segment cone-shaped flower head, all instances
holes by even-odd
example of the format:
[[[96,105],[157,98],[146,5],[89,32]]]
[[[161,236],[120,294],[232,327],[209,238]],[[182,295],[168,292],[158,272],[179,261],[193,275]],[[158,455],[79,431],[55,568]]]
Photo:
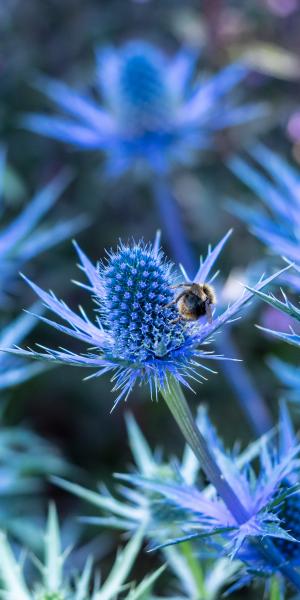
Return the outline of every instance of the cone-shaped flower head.
[[[163,260],[161,255],[155,255],[151,247],[142,244],[131,246],[121,246],[117,253],[110,255],[107,264],[99,267],[99,274],[103,287],[103,297],[101,303],[101,311],[103,315],[103,321],[113,338],[112,357],[138,363],[149,363],[167,356],[176,359],[178,349],[182,359],[184,343],[189,336],[183,322],[173,323],[177,315],[176,307],[167,305],[173,300],[171,266]]]
[[[159,237],[152,246],[142,242],[125,245],[121,243],[116,253],[109,253],[107,260],[94,267],[81,250],[77,247],[83,268],[91,285],[82,285],[92,293],[97,305],[95,325],[81,308],[81,316],[73,312],[64,302],[57,299],[53,293],[46,293],[36,285],[29,282],[46,306],[69,325],[62,325],[39,315],[39,318],[59,330],[87,343],[90,349],[88,354],[75,354],[69,351],[49,350],[45,353],[16,349],[11,352],[37,358],[97,369],[93,376],[98,376],[109,371],[114,371],[115,390],[120,391],[117,401],[127,397],[136,382],[149,384],[151,392],[156,396],[159,389],[168,384],[168,375],[173,374],[183,385],[188,385],[188,379],[206,379],[199,373],[200,369],[211,370],[198,361],[210,358],[224,358],[213,355],[202,347],[219,327],[233,318],[240,309],[252,296],[252,292],[246,292],[236,301],[211,322],[207,322],[206,317],[191,321],[180,319],[172,285],[178,283],[178,274],[159,249]],[[213,251],[209,250],[206,260],[201,265],[192,282],[180,284],[189,287],[190,283],[209,283],[210,272],[231,231],[219,243]],[[275,278],[276,274],[265,280],[260,281],[256,287],[260,289]],[[183,269],[184,278],[188,276]]]
[[[196,64],[197,56],[190,51],[180,51],[172,60],[155,46],[147,42],[135,40],[125,44],[118,49],[107,47],[97,52],[97,72],[98,86],[103,105],[86,95],[82,95],[60,82],[43,77],[37,81],[37,87],[66,114],[68,118],[37,114],[26,115],[23,120],[25,127],[43,135],[54,138],[84,149],[103,150],[108,158],[108,171],[114,175],[118,175],[133,165],[137,159],[142,159],[146,165],[156,172],[165,172],[176,164],[193,162],[197,150],[212,146],[216,131],[252,120],[266,112],[264,106],[257,104],[237,107],[227,98],[233,89],[247,76],[248,69],[240,64],[230,65],[218,74],[200,84],[195,81]]]
[[[123,53],[116,82],[116,100],[115,107],[119,117],[121,127],[135,135],[142,135],[147,132],[164,130],[170,122],[172,114],[172,105],[175,99],[172,94],[165,77],[165,62],[162,55],[153,47],[145,43],[134,42],[127,45]]]

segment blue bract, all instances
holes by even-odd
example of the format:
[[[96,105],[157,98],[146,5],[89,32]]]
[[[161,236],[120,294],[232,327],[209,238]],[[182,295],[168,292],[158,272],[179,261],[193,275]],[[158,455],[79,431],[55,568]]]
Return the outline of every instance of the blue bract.
[[[20,343],[28,333],[35,325],[35,319],[30,315],[22,315],[4,326],[5,312],[13,309],[13,300],[16,295],[16,280],[20,267],[46,250],[66,239],[86,225],[85,217],[81,216],[72,219],[51,223],[44,218],[57,201],[72,178],[70,172],[66,169],[59,174],[46,185],[38,191],[21,212],[10,222],[1,224],[0,235],[0,306],[2,313],[2,326],[0,334],[0,347]],[[0,357],[0,391],[19,384],[44,370],[42,365],[29,365],[1,352]],[[0,146],[0,211],[2,216],[4,211],[4,182],[6,171],[5,149]],[[34,310],[38,310],[37,305]]]
[[[206,378],[198,372],[202,369],[212,371],[201,363],[203,359],[225,358],[210,353],[202,346],[210,341],[212,334],[225,323],[234,319],[241,308],[251,297],[253,292],[245,290],[242,296],[209,323],[201,319],[195,322],[177,321],[177,309],[173,306],[166,306],[173,297],[172,285],[178,283],[178,275],[159,249],[159,235],[153,246],[142,242],[129,245],[120,244],[116,253],[108,253],[107,260],[94,266],[76,244],[84,272],[89,280],[89,285],[80,284],[92,294],[97,304],[95,323],[89,319],[81,307],[79,315],[75,313],[62,301],[57,299],[53,293],[47,293],[33,283],[28,282],[48,308],[68,324],[63,325],[42,316],[38,318],[59,330],[88,344],[89,350],[87,354],[76,354],[72,352],[45,348],[45,353],[17,349],[10,352],[41,359],[95,369],[94,377],[113,371],[114,390],[119,392],[116,402],[127,398],[136,382],[149,384],[151,392],[156,398],[159,389],[168,384],[168,375],[174,375],[184,386],[189,386],[189,379],[200,380]],[[214,249],[209,251],[192,281],[196,283],[210,282],[212,269],[216,260],[231,232],[228,232]],[[254,289],[261,289],[276,277],[281,271],[266,279],[260,281]],[[183,268],[184,279],[189,280]]]
[[[70,172],[66,169],[57,176],[49,183],[37,192],[33,198],[29,201],[23,211],[14,218],[11,222],[0,229],[0,306],[6,307],[9,302],[8,292],[12,290],[12,282],[22,265],[39,254],[66,239],[86,225],[86,221],[82,216],[72,220],[60,222],[55,224],[43,223],[44,228],[38,227],[46,215],[57,201],[72,178]],[[0,146],[0,209],[3,209],[2,200],[6,165],[4,149]]]
[[[24,126],[40,134],[60,140],[85,150],[104,150],[108,159],[108,169],[111,174],[119,174],[125,171],[138,159],[142,158],[150,168],[158,172],[164,172],[177,163],[192,163],[195,151],[212,145],[215,131],[241,124],[265,114],[265,106],[257,103],[237,107],[227,96],[248,75],[248,69],[243,64],[232,64],[213,77],[200,83],[194,82],[197,57],[191,51],[181,50],[172,60],[150,43],[135,40],[127,43],[118,49],[110,47],[99,51],[97,55],[97,87],[102,103],[95,100],[92,95],[83,94],[74,90],[61,82],[42,77],[37,82],[37,87],[67,115],[60,117],[42,114],[28,114],[23,119]]]
[[[262,144],[258,144],[249,151],[249,161],[236,156],[230,160],[229,167],[256,195],[263,202],[262,206],[256,203],[251,208],[236,202],[231,203],[233,211],[246,222],[252,232],[277,256],[283,256],[295,263],[295,268],[299,271],[300,265],[299,236],[300,218],[300,173],[281,157]],[[294,271],[286,275],[285,280],[296,290],[300,289],[300,275]]]

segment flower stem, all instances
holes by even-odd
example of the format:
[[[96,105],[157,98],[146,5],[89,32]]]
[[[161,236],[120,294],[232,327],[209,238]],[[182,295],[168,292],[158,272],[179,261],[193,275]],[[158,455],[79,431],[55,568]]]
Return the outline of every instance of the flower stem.
[[[244,524],[250,517],[247,511],[240,501],[231,487],[226,480],[207,444],[205,439],[195,422],[186,400],[179,382],[171,375],[169,374],[166,385],[161,388],[161,393],[165,401],[187,442],[197,457],[204,472],[207,478],[213,485],[220,496],[235,519],[238,525]],[[300,590],[300,574],[291,565],[287,563],[282,555],[269,538],[265,537],[260,539],[254,538],[250,540],[257,548],[257,550],[295,586],[297,590]]]
[[[271,580],[270,589],[270,600],[281,600],[281,594],[280,585],[277,577],[275,576],[273,576]]]
[[[197,588],[197,591],[199,595],[197,600],[207,600],[207,595],[205,587],[205,582],[203,572],[200,561],[196,558],[192,548],[190,542],[186,541],[181,544],[182,553],[186,560],[188,566],[194,578],[195,583]]]
[[[170,375],[166,386],[161,389],[161,393],[186,440],[198,459],[207,478],[214,486],[235,518],[238,523],[244,523],[247,518],[247,513],[237,497],[225,479],[208,447],[205,439],[196,425],[182,390],[180,385],[174,377]]]

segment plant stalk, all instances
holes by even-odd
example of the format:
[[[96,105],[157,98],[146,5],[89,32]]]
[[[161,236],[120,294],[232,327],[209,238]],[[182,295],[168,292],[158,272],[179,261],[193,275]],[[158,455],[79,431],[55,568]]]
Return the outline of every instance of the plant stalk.
[[[167,405],[176,421],[187,442],[190,446],[199,461],[204,472],[207,478],[213,485],[239,524],[244,523],[247,519],[247,513],[237,497],[225,479],[208,447],[205,439],[196,425],[180,385],[174,377],[170,375],[166,386],[162,388],[161,392]]]

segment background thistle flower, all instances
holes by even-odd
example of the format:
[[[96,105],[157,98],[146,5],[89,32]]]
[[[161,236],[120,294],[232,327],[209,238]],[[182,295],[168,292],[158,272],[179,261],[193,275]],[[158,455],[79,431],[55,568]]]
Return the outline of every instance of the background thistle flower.
[[[142,41],[138,42],[127,43],[119,54],[112,49],[108,49],[98,53],[99,82],[106,97],[110,98],[111,106],[118,118],[125,135],[139,137],[155,131],[162,133],[169,128],[179,97],[170,88],[169,82],[165,77],[167,68],[166,59],[157,48]]]
[[[144,159],[148,166],[156,172],[164,172],[172,169],[172,163],[192,163],[195,152],[211,145],[216,131],[252,120],[265,114],[265,106],[257,103],[236,107],[228,98],[229,94],[248,75],[248,69],[241,64],[232,64],[206,82],[198,84],[190,83],[195,75],[196,57],[193,52],[182,50],[171,60],[150,43],[134,40],[117,49],[110,47],[97,52],[97,74],[100,93],[103,99],[103,105],[94,101],[91,96],[80,94],[61,82],[43,77],[37,81],[37,87],[66,114],[68,118],[34,114],[29,114],[22,119],[23,125],[35,132],[70,144],[85,150],[103,150],[108,157],[108,170],[114,174],[119,174],[129,168],[138,159]]]
[[[211,486],[204,488],[195,482],[192,484],[185,481],[164,480],[158,476],[120,475],[120,479],[142,490],[148,489],[165,499],[165,515],[177,507],[176,527],[182,527],[182,535],[170,538],[163,543],[157,544],[155,548],[163,548],[169,544],[179,543],[198,538],[200,546],[208,544],[220,554],[222,547],[226,557],[231,548],[231,556],[245,562],[249,571],[261,568],[261,574],[269,575],[277,571],[274,563],[263,558],[253,543],[254,539],[261,536],[272,537],[275,545],[282,553],[282,560],[292,565],[297,565],[300,557],[299,544],[295,534],[299,533],[300,508],[298,487],[299,475],[299,445],[296,440],[286,406],[282,403],[278,439],[273,432],[268,436],[264,436],[239,455],[226,452],[214,429],[207,418],[201,421],[201,430],[214,455],[223,475],[237,494],[247,513],[247,519],[243,522],[238,523]],[[260,461],[259,474],[255,473],[252,463],[258,456]],[[71,484],[62,484],[71,490]],[[81,496],[88,498],[88,492]]]
[[[93,378],[113,370],[114,390],[120,391],[114,405],[122,399],[127,398],[135,383],[147,382],[156,398],[159,389],[168,387],[168,375],[176,375],[177,381],[189,387],[189,378],[199,381],[206,378],[199,373],[199,369],[211,370],[198,360],[223,358],[210,353],[202,346],[210,341],[212,334],[228,321],[233,319],[242,307],[252,296],[253,292],[244,292],[241,297],[215,318],[212,323],[205,323],[201,319],[196,322],[174,322],[175,308],[166,306],[172,297],[170,286],[175,280],[170,267],[159,248],[159,235],[153,246],[142,243],[128,245],[120,244],[117,253],[109,253],[107,262],[95,268],[81,250],[76,246],[82,265],[90,284],[84,285],[95,297],[98,307],[95,325],[81,308],[81,317],[73,312],[64,302],[57,299],[53,293],[46,293],[34,283],[28,282],[46,306],[69,325],[62,325],[43,316],[39,318],[57,329],[86,343],[96,351],[85,354],[78,354],[45,348],[45,353],[18,349],[9,351],[18,355],[96,369]],[[229,236],[230,231],[207,256],[206,261],[202,261],[193,281],[197,283],[207,281],[216,260]],[[254,289],[261,289],[279,275],[281,271],[268,278],[260,281]]]

